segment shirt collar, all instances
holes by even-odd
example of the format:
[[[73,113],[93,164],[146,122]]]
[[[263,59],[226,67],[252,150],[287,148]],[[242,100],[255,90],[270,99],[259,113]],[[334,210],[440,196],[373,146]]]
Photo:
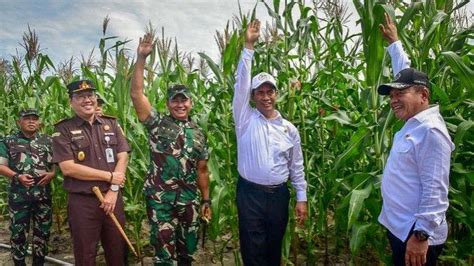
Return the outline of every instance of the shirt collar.
[[[188,119],[185,121],[179,120],[175,118],[171,115],[169,115],[167,116],[171,119],[177,124],[182,126],[192,122],[192,120],[191,116],[188,116]]]
[[[89,122],[76,115],[73,117],[73,121],[76,126],[81,126],[85,123],[89,124],[87,123]],[[99,116],[95,116],[93,123],[97,123],[102,124],[104,123],[104,119],[103,118]]]
[[[269,119],[264,116],[258,109],[255,109],[259,117],[261,117],[263,119],[270,121],[276,121],[280,122],[284,119],[283,118],[278,110],[275,110],[275,111],[277,115],[273,118]]]
[[[414,119],[420,123],[423,123],[430,119],[433,115],[439,114],[439,105],[432,105],[428,108],[420,112],[408,120]]]
[[[37,138],[38,134],[38,132],[36,132],[34,136],[31,138],[29,138],[26,136],[24,134],[20,129],[17,134],[17,137],[20,138],[28,140],[33,140]]]

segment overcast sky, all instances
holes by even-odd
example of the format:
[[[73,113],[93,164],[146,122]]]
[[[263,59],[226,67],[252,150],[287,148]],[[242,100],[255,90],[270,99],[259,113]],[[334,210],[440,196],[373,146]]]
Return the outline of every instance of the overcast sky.
[[[221,31],[234,14],[238,14],[238,0],[131,0],[127,1],[113,0],[78,0],[74,1],[62,0],[0,0],[0,57],[10,59],[17,49],[23,54],[23,50],[19,44],[28,24],[35,30],[40,40],[42,51],[50,56],[55,64],[65,61],[72,56],[78,57],[82,54],[87,55],[97,45],[102,35],[102,23],[105,16],[109,14],[110,20],[107,35],[118,35],[122,40],[126,38],[133,41],[126,46],[135,51],[139,37],[143,35],[145,26],[150,22],[159,29],[164,26],[166,37],[176,37],[181,51],[195,53],[203,51],[217,60],[218,50],[214,40],[216,30]],[[269,19],[265,6],[260,2],[257,6],[257,17],[264,21]],[[247,13],[255,6],[256,0],[240,0],[243,13]],[[351,1],[347,0],[349,11],[353,16],[357,16]],[[474,4],[470,2],[469,7],[472,13],[474,9]],[[267,0],[268,4],[273,1]]]
[[[35,30],[39,38],[43,52],[49,55],[55,63],[66,60],[73,56],[79,57],[82,53],[86,55],[97,46],[102,35],[102,23],[105,16],[109,14],[110,20],[107,35],[116,35],[123,39],[127,38],[132,40],[127,48],[135,50],[139,37],[143,35],[145,27],[150,22],[161,31],[162,26],[165,30],[165,36],[176,38],[182,51],[195,53],[204,51],[215,59],[219,52],[214,40],[216,30],[222,31],[228,20],[232,19],[233,14],[238,14],[238,2],[234,0],[163,0],[157,1],[151,0],[133,1],[91,0],[75,1],[45,0],[41,1],[13,0],[0,0],[0,57],[9,58],[17,49],[23,53],[20,44],[22,35],[27,29],[28,24]],[[256,0],[240,0],[242,11],[246,14],[255,6]],[[269,19],[264,5],[260,3],[257,9],[257,16],[263,19]]]

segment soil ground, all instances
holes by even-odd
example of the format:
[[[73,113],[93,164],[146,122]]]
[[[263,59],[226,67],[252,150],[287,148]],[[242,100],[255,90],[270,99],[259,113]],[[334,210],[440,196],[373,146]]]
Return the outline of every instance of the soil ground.
[[[50,248],[48,256],[61,261],[72,264],[74,263],[74,258],[72,250],[71,238],[68,231],[64,231],[60,236],[54,229],[50,238],[49,245]],[[207,241],[205,246],[203,249],[200,242],[199,248],[196,254],[196,262],[192,265],[222,265],[216,262],[212,255],[213,254],[210,241]],[[145,247],[144,250],[145,255],[142,260],[143,264],[139,260],[134,257],[132,252],[129,253],[129,259],[130,265],[153,265],[151,256],[153,251],[151,247]],[[8,228],[10,222],[6,218],[0,216],[0,243],[3,244],[9,245],[10,232]],[[10,251],[8,249],[0,247],[0,265],[13,266],[13,262],[10,255]],[[224,254],[224,265],[234,266],[235,265],[232,252],[230,249],[229,252]],[[105,265],[104,252],[100,247],[97,258],[97,265]],[[27,265],[31,265],[31,257],[29,256],[26,261]],[[57,265],[59,264],[47,262],[45,265]]]

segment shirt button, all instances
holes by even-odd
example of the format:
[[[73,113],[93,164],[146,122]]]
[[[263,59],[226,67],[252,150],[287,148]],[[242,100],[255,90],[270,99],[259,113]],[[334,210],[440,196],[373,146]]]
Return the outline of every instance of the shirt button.
[[[100,160],[101,160],[101,157],[97,158]]]

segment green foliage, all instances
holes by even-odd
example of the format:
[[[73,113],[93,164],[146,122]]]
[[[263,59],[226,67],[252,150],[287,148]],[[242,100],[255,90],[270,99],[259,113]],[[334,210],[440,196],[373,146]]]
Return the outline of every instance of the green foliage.
[[[253,72],[265,71],[276,75],[280,92],[278,110],[298,127],[302,141],[308,187],[309,218],[304,228],[295,229],[295,217],[291,217],[283,249],[284,261],[289,264],[297,264],[297,253],[303,254],[307,264],[345,262],[347,253],[354,264],[362,264],[373,258],[386,263],[389,259],[384,231],[377,221],[381,206],[380,179],[394,134],[403,124],[395,120],[386,99],[379,96],[376,91],[378,85],[391,79],[389,64],[378,25],[383,22],[383,15],[386,11],[398,24],[399,35],[414,66],[428,73],[432,86],[432,101],[439,103],[456,147],[452,160],[449,220],[450,232],[444,260],[449,263],[472,263],[474,259],[474,199],[473,68],[473,27],[459,27],[455,11],[468,1],[456,3],[446,0],[406,3],[399,1],[392,5],[376,0],[352,1],[359,16],[360,33],[356,33],[347,26],[344,5],[337,1],[335,6],[320,4],[309,6],[302,1],[286,1],[274,0],[273,4],[263,3],[275,23],[266,27],[255,53]],[[234,75],[242,46],[242,30],[256,13],[254,8],[248,16],[241,13],[217,40],[221,47],[221,57],[217,62],[204,53],[199,53],[199,64],[197,68],[185,63],[187,56],[179,51],[176,43],[165,37],[163,28],[156,48],[146,66],[146,94],[159,111],[166,112],[165,97],[166,88],[172,83],[183,83],[192,88],[194,96],[193,118],[206,130],[211,151],[210,161],[213,218],[208,232],[213,244],[215,259],[223,264],[223,255],[227,248],[238,247],[238,224],[235,204],[236,164],[236,142],[231,111]],[[15,122],[22,100],[32,98],[41,112],[45,131],[50,133],[55,122],[71,115],[65,84],[73,79],[81,77],[93,80],[106,102],[105,113],[117,116],[132,147],[127,183],[124,191],[128,224],[127,230],[141,254],[149,241],[142,225],[146,218],[142,188],[149,158],[147,137],[134,112],[129,96],[129,89],[133,63],[127,52],[127,40],[120,40],[115,36],[107,36],[104,27],[104,35],[99,41],[100,58],[97,65],[82,62],[79,73],[71,72],[69,76],[46,55],[39,53],[34,57],[14,58],[11,72],[0,72],[1,120],[0,131],[3,136],[16,130]],[[66,196],[61,187],[62,176],[53,182],[56,229],[64,227]],[[2,191],[0,205],[1,214],[6,214],[6,194]],[[234,251],[234,260],[239,263],[239,253]],[[2,179],[0,186],[5,192],[6,182]],[[146,31],[155,31],[151,26]]]

